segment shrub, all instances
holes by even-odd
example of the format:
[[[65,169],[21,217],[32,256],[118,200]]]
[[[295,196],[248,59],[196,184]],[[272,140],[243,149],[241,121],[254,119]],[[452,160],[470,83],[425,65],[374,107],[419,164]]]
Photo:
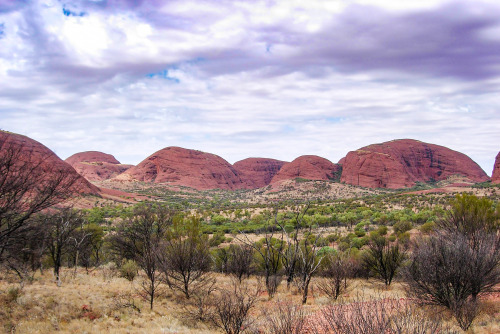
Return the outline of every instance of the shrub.
[[[253,308],[257,298],[257,291],[251,292],[248,286],[233,282],[232,288],[229,290],[222,290],[214,296],[210,320],[213,325],[228,334],[238,334],[244,331],[250,326],[251,322],[249,318],[249,311]]]
[[[277,301],[272,307],[264,309],[265,324],[264,333],[275,334],[298,334],[303,333],[305,322],[305,314],[302,305],[295,305],[290,302]]]
[[[413,228],[412,223],[408,221],[402,221],[395,223],[393,226],[394,232],[397,234],[405,233]]]
[[[120,277],[126,278],[128,281],[132,282],[138,273],[139,267],[134,260],[127,260],[127,261],[123,263],[119,270],[120,274]]]

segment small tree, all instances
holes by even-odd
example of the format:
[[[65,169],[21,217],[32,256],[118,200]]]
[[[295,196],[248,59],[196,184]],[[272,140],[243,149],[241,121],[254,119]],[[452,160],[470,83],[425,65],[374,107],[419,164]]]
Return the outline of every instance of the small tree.
[[[244,276],[249,277],[253,270],[254,250],[251,246],[243,244],[245,245],[231,245],[229,248],[229,259],[227,265],[227,272],[233,275],[238,278],[239,282],[241,282]]]
[[[420,239],[416,244],[411,260],[405,275],[409,295],[418,299],[421,303],[446,307],[452,311],[461,328],[465,330],[469,328],[478,312],[478,296],[492,290],[494,286],[500,283],[500,235],[498,231],[498,218],[491,201],[464,194],[458,195],[452,203],[451,208],[437,224],[439,229],[436,233],[427,238]]]
[[[62,263],[63,256],[67,254],[71,251],[74,244],[73,240],[75,240],[76,232],[79,229],[85,224],[85,218],[81,212],[69,208],[65,208],[55,213],[43,216],[44,225],[46,230],[48,250],[54,266],[54,274],[58,285],[61,285],[60,276],[60,270]]]
[[[249,311],[253,308],[257,298],[257,291],[250,291],[247,285],[243,285],[233,281],[232,288],[229,290],[222,290],[214,297],[213,304],[213,310],[210,319],[214,326],[221,329],[228,334],[238,334],[246,331],[251,323],[249,319]]]
[[[365,267],[384,282],[386,286],[390,285],[393,279],[397,273],[403,262],[407,258],[406,253],[401,250],[398,244],[390,244],[385,237],[378,236],[373,238],[368,248],[364,254],[362,259]]]
[[[11,249],[17,247],[16,243],[25,244],[25,232],[33,226],[27,222],[35,214],[64,201],[73,196],[78,189],[80,177],[65,164],[48,164],[47,159],[51,158],[53,153],[49,151],[36,151],[23,140],[18,140],[14,135],[0,130],[0,262],[6,257],[5,253]]]
[[[305,304],[307,302],[309,286],[312,278],[317,272],[324,257],[324,255],[320,255],[319,252],[322,248],[318,246],[318,242],[320,239],[320,235],[313,235],[311,232],[312,227],[310,226],[308,235],[301,241],[299,248],[299,257],[300,265],[298,268],[299,277],[300,281],[299,287],[303,294],[302,299],[302,304]]]
[[[169,227],[172,223],[174,212],[165,207],[148,204],[139,207],[134,210],[132,217],[127,218],[118,226],[117,233],[111,237],[111,242],[113,249],[118,256],[127,259],[134,260],[146,275],[147,279],[141,286],[144,297],[149,301],[151,310],[153,308],[153,304],[161,283],[161,271],[159,271],[159,265],[158,254],[160,254],[160,247]]]
[[[348,277],[352,274],[351,264],[348,253],[342,253],[332,252],[327,254],[326,258],[323,263],[324,263],[323,273],[324,277],[318,284],[318,288],[330,298],[335,300],[347,290],[348,286]]]
[[[193,290],[199,289],[208,284],[212,281],[209,272],[212,262],[209,251],[208,238],[202,234],[200,219],[192,216],[187,219],[177,217],[173,220],[173,224],[162,244],[161,250],[158,254],[158,258],[160,262],[161,269],[165,276],[165,280],[170,288],[180,291],[189,299]]]
[[[261,271],[264,275],[265,279],[265,284],[269,297],[273,297],[282,279],[281,273],[283,253],[285,247],[284,234],[282,233],[280,239],[274,237],[275,229],[277,226],[277,210],[275,213],[275,225],[269,224],[265,227],[264,237],[259,242],[252,242],[245,233],[240,233],[238,238],[241,242],[251,247],[255,250],[255,255],[257,267],[256,269]]]
[[[302,305],[296,305],[287,301],[278,301],[269,308],[267,307],[262,311],[265,318],[265,323],[264,333],[275,334],[299,334],[304,332],[306,321],[306,313],[305,313]]]

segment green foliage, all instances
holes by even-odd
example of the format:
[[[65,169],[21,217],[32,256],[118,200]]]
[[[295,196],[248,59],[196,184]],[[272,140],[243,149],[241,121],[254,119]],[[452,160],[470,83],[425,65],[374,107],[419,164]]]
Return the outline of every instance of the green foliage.
[[[434,231],[436,227],[436,223],[431,221],[432,222],[427,222],[423,224],[420,228],[420,231],[425,234],[428,234]]]
[[[458,194],[451,203],[451,208],[438,223],[439,227],[445,230],[451,231],[455,231],[469,237],[472,237],[479,232],[483,231],[490,232],[496,232],[500,227],[500,209],[495,210],[495,206],[493,202],[487,198],[478,198],[477,196],[464,193],[462,194]]]
[[[119,269],[120,277],[126,278],[127,280],[132,282],[138,273],[139,267],[135,261],[131,260],[126,260],[121,266]]]
[[[413,227],[412,223],[409,221],[399,221],[393,225],[394,232],[397,234],[399,234],[404,233],[412,229]]]
[[[221,231],[220,231],[216,233],[209,239],[209,246],[212,247],[216,247],[218,246],[226,240],[224,233]]]
[[[391,245],[384,237],[380,237],[373,239],[369,247],[363,255],[362,259],[365,267],[372,272],[373,275],[384,281],[385,285],[390,285],[392,281],[406,257],[406,255],[400,248],[398,244]]]

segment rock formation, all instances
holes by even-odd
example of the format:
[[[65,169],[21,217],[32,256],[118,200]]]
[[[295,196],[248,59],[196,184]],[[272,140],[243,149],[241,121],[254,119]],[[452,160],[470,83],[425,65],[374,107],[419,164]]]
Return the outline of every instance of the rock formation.
[[[445,147],[409,139],[402,139],[367,146],[355,151],[350,151],[344,159],[341,181],[352,185],[374,188],[390,188],[394,189],[414,186],[418,182],[428,182],[444,180],[453,175],[461,175],[475,182],[483,182],[489,179],[485,172],[473,161],[467,156],[459,152],[454,151]]]
[[[12,154],[15,158],[15,164],[18,160],[19,166],[33,171],[39,179],[40,185],[45,181],[50,182],[63,176],[66,181],[62,184],[66,184],[71,180],[71,189],[76,193],[98,195],[100,189],[91,184],[77,173],[71,166],[62,160],[52,151],[42,144],[28,137],[21,135],[4,131],[0,131],[0,159],[3,160],[7,155]]]
[[[338,174],[341,170],[341,166],[333,163],[326,159],[315,155],[305,155],[297,158],[291,162],[284,164],[278,173],[272,179],[271,183],[276,183],[285,180],[300,178],[312,180],[332,180],[338,178]]]
[[[100,181],[112,178],[120,174],[129,169],[133,165],[126,165],[122,164],[112,155],[94,151],[90,151],[86,152],[82,152],[74,154],[65,160],[68,163],[81,175],[89,181]]]
[[[491,179],[492,183],[500,183],[500,152],[499,152],[496,157],[494,166]]]
[[[244,188],[253,189],[260,188],[268,185],[272,179],[279,171],[286,162],[274,159],[260,158],[247,158],[233,164],[233,167],[237,170],[244,185]]]
[[[199,190],[218,189],[242,189],[244,185],[235,168],[225,160],[216,155],[199,151],[175,147],[167,147],[151,155],[136,166],[129,169],[115,178],[118,180],[133,180],[160,183],[167,183],[173,185],[186,186]]]

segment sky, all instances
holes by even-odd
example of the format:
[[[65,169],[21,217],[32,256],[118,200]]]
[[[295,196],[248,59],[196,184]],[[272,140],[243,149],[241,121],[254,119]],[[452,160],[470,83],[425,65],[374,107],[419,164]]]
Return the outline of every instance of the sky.
[[[179,146],[217,154],[231,163],[249,157],[264,157],[290,161],[303,154],[315,154],[336,162],[350,151],[372,144],[396,139],[409,138],[444,146],[468,155],[491,176],[495,157],[500,149],[500,3],[496,0],[444,1],[440,0],[396,1],[382,0],[202,0],[148,0],[39,0],[0,0],[0,129],[23,134],[43,143],[64,159],[76,152],[95,150],[112,154],[123,163],[136,164],[154,152],[168,146]]]

